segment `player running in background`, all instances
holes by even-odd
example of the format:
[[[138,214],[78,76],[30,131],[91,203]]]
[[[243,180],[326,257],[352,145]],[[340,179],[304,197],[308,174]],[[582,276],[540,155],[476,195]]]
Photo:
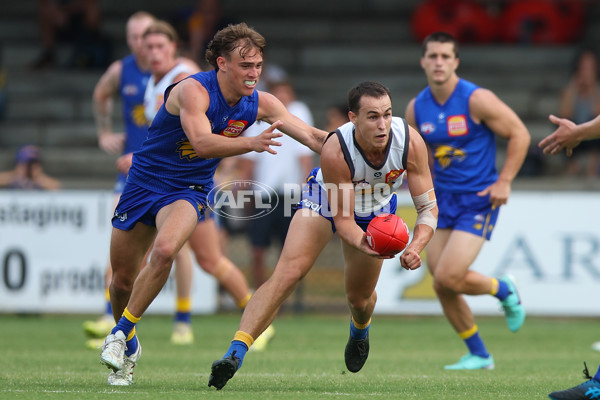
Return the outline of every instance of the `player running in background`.
[[[111,255],[113,277],[110,287],[110,296],[114,315],[122,315],[116,326],[106,338],[100,361],[115,372],[132,377],[134,368],[141,354],[141,348],[136,333],[136,326],[143,314],[163,287],[169,275],[173,259],[197,228],[199,222],[205,220],[214,174],[221,158],[242,154],[251,151],[277,153],[270,147],[280,145],[275,139],[283,134],[273,132],[276,128],[320,153],[326,132],[311,127],[289,113],[280,101],[268,93],[255,91],[261,72],[265,39],[244,23],[228,26],[216,34],[206,53],[206,58],[215,70],[195,74],[169,87],[165,93],[165,102],[156,115],[141,149],[135,153],[124,190],[112,220]],[[205,229],[199,243],[203,246],[219,248],[218,235],[214,224],[200,224]],[[238,136],[258,118],[273,124],[259,136],[248,138]],[[220,271],[231,270],[231,265],[222,259],[218,265]],[[152,251],[146,266],[140,271],[141,264],[150,246]]]
[[[560,153],[564,148],[568,157],[573,155],[573,149],[577,147],[582,141],[600,138],[600,115],[588,122],[577,124],[569,120],[551,115],[549,117],[550,121],[558,126],[554,132],[539,143],[539,147],[543,149],[544,154],[550,154],[555,155]],[[588,400],[600,398],[600,367],[592,378],[589,374],[587,366],[585,364],[584,374],[588,381],[574,387],[565,390],[553,392],[549,394],[549,398],[553,400]]]
[[[151,74],[144,92],[144,113],[147,120],[152,122],[158,110],[163,103],[163,94],[168,86],[183,79],[192,74],[200,71],[199,66],[187,59],[177,59],[177,35],[173,27],[165,21],[155,20],[151,25],[147,27],[142,36],[146,64]],[[175,258],[175,278],[177,297],[173,331],[170,339],[173,344],[184,345],[193,343],[194,338],[191,323],[191,291],[193,275],[193,266],[191,257],[190,246],[186,242]],[[131,158],[128,158],[127,173],[131,164]]]
[[[96,84],[93,95],[95,120],[100,148],[110,154],[121,154],[116,163],[118,172],[114,188],[114,206],[116,206],[125,184],[126,172],[129,167],[132,153],[140,147],[147,134],[148,122],[144,115],[143,100],[144,93],[150,74],[143,56],[143,33],[152,23],[155,19],[150,13],[139,11],[130,16],[126,24],[126,38],[131,54],[112,63]],[[115,321],[112,312],[108,289],[112,276],[112,269],[109,261],[105,273],[105,296],[106,306],[103,316],[98,319],[84,322],[83,327],[85,332],[89,335],[96,338],[104,338],[109,331],[114,327]],[[121,95],[124,129],[124,133],[114,132],[112,124],[114,97]],[[87,346],[94,349],[99,347],[103,343],[103,339],[92,339],[87,342]]]
[[[294,214],[280,258],[272,275],[254,294],[244,312],[239,327],[224,357],[212,363],[209,385],[221,389],[242,365],[246,353],[257,336],[271,323],[283,301],[291,294],[311,268],[318,256],[337,230],[341,238],[345,265],[345,289],[351,316],[349,337],[345,350],[345,362],[349,371],[358,372],[366,362],[369,352],[369,330],[377,296],[375,290],[384,258],[370,248],[364,231],[374,216],[383,213],[395,213],[397,201],[395,191],[401,186],[405,172],[418,215],[412,240],[400,257],[400,265],[409,271],[421,267],[420,253],[433,235],[436,225],[437,209],[431,176],[428,165],[427,149],[420,135],[401,118],[393,117],[390,92],[386,87],[376,82],[364,82],[350,90],[348,97],[350,122],[343,125],[329,135],[321,151],[321,168],[314,169],[303,190],[299,210]]]
[[[490,239],[501,205],[506,204],[510,193],[512,181],[517,174],[525,158],[530,141],[530,136],[525,126],[516,114],[490,91],[479,87],[458,77],[456,73],[459,64],[458,45],[452,36],[443,32],[436,32],[424,39],[421,63],[429,85],[407,105],[406,120],[419,130],[433,157],[434,184],[440,212],[437,231],[426,249],[427,263],[434,279],[434,288],[447,318],[469,350],[457,363],[444,367],[453,370],[494,369],[494,361],[481,338],[472,313],[463,295],[492,295],[499,299],[504,310],[509,329],[514,332],[518,331],[524,322],[525,314],[514,280],[508,275],[495,279],[469,269],[486,240]],[[506,160],[499,175],[496,170],[496,135],[508,140]]]

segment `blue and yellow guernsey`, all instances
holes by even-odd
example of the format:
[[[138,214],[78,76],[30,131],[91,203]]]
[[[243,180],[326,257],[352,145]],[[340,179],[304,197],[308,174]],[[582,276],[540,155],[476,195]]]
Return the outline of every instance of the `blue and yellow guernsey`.
[[[203,159],[197,156],[181,125],[180,117],[167,112],[163,103],[156,115],[149,129],[147,138],[140,150],[134,153],[133,162],[128,179],[140,186],[155,192],[163,193],[195,186],[202,186],[204,191],[208,192],[213,186],[213,177],[220,158]],[[206,114],[210,121],[213,134],[221,135],[233,138],[237,137],[248,127],[256,121],[259,99],[256,90],[249,96],[242,97],[240,101],[233,107],[229,105],[221,93],[215,70],[192,75],[185,79],[195,79],[205,87],[209,94],[210,104]],[[165,91],[165,103],[172,86]]]
[[[429,87],[420,92],[416,99],[414,106],[415,121],[422,136],[433,152],[434,160],[434,187],[438,190],[454,193],[478,192],[489,186],[497,180],[496,159],[496,146],[494,133],[484,124],[478,124],[473,121],[469,112],[469,99],[472,93],[479,87],[473,83],[460,79],[455,89],[445,104],[439,104],[433,96]]]
[[[149,71],[142,71],[137,64],[133,55],[129,55],[122,59],[122,70],[120,82],[119,92],[122,97],[124,122],[126,137],[123,154],[131,153],[140,149],[143,142],[147,136],[149,123],[144,114],[144,94],[149,79],[151,75]]]

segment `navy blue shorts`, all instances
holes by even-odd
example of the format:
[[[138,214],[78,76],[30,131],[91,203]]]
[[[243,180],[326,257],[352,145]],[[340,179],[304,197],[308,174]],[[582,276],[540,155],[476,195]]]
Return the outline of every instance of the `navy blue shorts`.
[[[439,210],[439,215],[437,225],[437,229],[451,229],[465,231],[483,237],[487,240],[490,240],[493,228],[495,226],[499,213],[500,207],[493,208],[491,204],[488,196],[481,197],[474,193],[456,193],[436,192],[437,203]]]
[[[301,195],[301,199],[296,208],[304,208],[311,209],[331,222],[333,232],[337,232],[329,205],[326,192],[318,183],[315,178],[316,173],[312,173],[308,179],[306,184],[303,188]],[[395,214],[397,206],[397,198],[396,193],[393,193],[390,202],[376,212],[358,215],[355,212],[354,219],[364,232],[366,230],[369,223],[376,215],[387,213]]]
[[[207,201],[207,193],[189,188],[179,190],[168,193],[159,193],[148,190],[128,181],[117,205],[112,221],[113,227],[127,231],[133,229],[136,223],[140,222],[146,225],[152,226],[156,226],[156,216],[159,211],[166,206],[178,200],[184,200],[189,202],[196,210],[199,222],[205,219],[208,206]]]

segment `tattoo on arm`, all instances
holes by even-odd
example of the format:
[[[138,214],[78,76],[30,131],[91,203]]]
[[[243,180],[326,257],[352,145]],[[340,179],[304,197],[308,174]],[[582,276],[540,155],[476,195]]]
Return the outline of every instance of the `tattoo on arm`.
[[[94,114],[98,135],[106,132],[110,132],[112,128],[111,119],[112,111],[113,107],[113,103],[112,99],[109,99],[104,102],[95,102],[94,107]]]

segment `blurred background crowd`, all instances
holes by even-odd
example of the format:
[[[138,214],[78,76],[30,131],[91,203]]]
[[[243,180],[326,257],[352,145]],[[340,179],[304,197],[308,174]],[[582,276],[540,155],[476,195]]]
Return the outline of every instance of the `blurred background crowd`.
[[[297,97],[309,107],[317,126],[325,128],[329,110],[344,103],[347,89],[360,80],[379,80],[392,89],[395,114],[402,115],[407,101],[426,85],[419,64],[421,39],[434,30],[445,30],[455,35],[461,43],[461,75],[495,91],[527,124],[535,143],[551,130],[546,115],[553,113],[581,122],[600,112],[600,95],[596,44],[600,36],[600,4],[590,0],[408,0],[404,1],[380,0],[291,1],[272,4],[234,0],[117,1],[113,0],[37,0],[37,7],[31,2],[3,3],[0,19],[0,170],[8,170],[14,166],[16,150],[25,145],[36,145],[44,156],[45,168],[64,183],[65,188],[110,188],[114,173],[113,159],[98,148],[93,116],[91,95],[95,82],[110,63],[128,53],[125,37],[125,22],[134,11],[145,10],[173,24],[179,36],[179,52],[205,68],[204,49],[216,31],[230,22],[245,21],[264,35],[268,42],[263,81],[287,79],[292,83]],[[572,160],[545,158],[533,147],[521,173],[521,177],[548,177],[567,176],[570,186],[582,181],[585,189],[598,174],[599,145],[591,142],[577,152]]]

